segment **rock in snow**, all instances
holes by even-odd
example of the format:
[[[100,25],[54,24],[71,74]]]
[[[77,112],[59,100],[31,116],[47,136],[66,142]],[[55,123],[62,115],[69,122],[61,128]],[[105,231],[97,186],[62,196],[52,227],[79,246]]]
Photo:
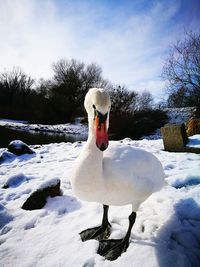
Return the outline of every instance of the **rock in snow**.
[[[9,151],[14,154],[18,156],[25,154],[34,154],[35,152],[31,149],[30,149],[28,145],[20,140],[14,140],[13,142],[12,140],[8,146],[8,151]]]
[[[22,206],[22,209],[27,210],[31,210],[40,209],[44,207],[46,203],[47,199],[47,197],[50,197],[61,196],[60,184],[60,180],[58,179],[54,179],[47,181],[40,186],[39,189],[32,193],[25,202]]]

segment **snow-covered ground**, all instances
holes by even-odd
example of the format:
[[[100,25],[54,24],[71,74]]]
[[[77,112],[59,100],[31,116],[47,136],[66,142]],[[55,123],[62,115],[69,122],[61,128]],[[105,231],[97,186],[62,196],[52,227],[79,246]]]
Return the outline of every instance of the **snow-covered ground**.
[[[162,162],[169,185],[151,196],[140,206],[135,224],[132,230],[130,246],[127,251],[115,261],[111,262],[106,260],[97,254],[98,242],[94,240],[82,242],[78,233],[83,230],[100,224],[102,215],[102,206],[96,203],[90,203],[79,200],[73,194],[69,180],[73,163],[85,143],[65,143],[44,145],[35,147],[36,154],[19,156],[9,156],[5,162],[0,165],[0,188],[9,181],[10,188],[0,190],[0,266],[9,267],[90,267],[94,266],[103,267],[116,266],[129,267],[196,267],[200,266],[200,155],[189,153],[171,153],[163,151],[163,145],[162,140],[147,140],[133,141],[125,138],[122,142],[132,146],[142,148],[153,153]],[[26,211],[20,208],[30,194],[44,183],[58,178],[61,180],[61,187],[63,191],[63,196],[48,199],[46,206],[42,210]],[[128,216],[131,211],[131,205],[121,207],[111,207],[109,211],[109,219],[112,225],[112,231],[111,238],[119,238],[124,236],[128,225]],[[0,149],[1,154],[5,149]]]
[[[187,146],[191,147],[200,148],[200,134],[199,134],[189,137],[189,141],[187,145]]]
[[[87,135],[87,130],[88,132],[87,126],[79,122],[82,119],[78,118],[74,124],[69,123],[63,124],[50,125],[36,124],[30,124],[26,121],[21,121],[4,119],[0,119],[0,126],[4,126],[11,129],[14,129],[26,131],[36,131],[52,133],[60,133],[76,135],[82,134],[83,135]]]

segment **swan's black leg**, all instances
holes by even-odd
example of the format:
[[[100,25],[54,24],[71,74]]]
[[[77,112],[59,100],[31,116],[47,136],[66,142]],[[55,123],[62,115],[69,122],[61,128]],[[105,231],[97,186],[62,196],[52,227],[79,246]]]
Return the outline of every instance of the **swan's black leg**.
[[[88,241],[86,240],[94,239],[99,240],[106,239],[110,236],[110,232],[111,226],[108,220],[108,210],[109,206],[105,205],[103,205],[103,214],[102,225],[100,226],[84,230],[80,234],[82,241]]]
[[[107,260],[111,260],[111,261],[116,259],[124,252],[125,252],[129,245],[129,240],[132,228],[136,218],[136,213],[134,212],[133,211],[129,217],[129,225],[128,230],[124,238],[122,239],[118,239],[102,240],[100,241],[98,251],[97,253],[100,255],[104,256]]]

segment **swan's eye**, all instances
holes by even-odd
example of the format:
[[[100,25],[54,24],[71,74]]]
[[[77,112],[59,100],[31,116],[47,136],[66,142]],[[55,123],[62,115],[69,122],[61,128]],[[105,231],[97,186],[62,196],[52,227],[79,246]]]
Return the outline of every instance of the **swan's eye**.
[[[95,107],[94,103],[92,107],[96,110],[96,105]]]

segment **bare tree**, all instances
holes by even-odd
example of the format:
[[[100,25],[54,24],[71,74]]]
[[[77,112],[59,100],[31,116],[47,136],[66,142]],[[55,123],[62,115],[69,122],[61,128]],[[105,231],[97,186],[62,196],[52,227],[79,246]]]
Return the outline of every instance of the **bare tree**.
[[[140,94],[138,95],[137,100],[137,109],[140,110],[148,110],[152,109],[153,103],[153,98],[152,94],[148,91],[146,90],[144,91]]]
[[[7,71],[1,74],[0,75],[0,82],[2,86],[15,90],[16,89],[20,91],[25,91],[31,89],[32,85],[33,85],[34,81],[31,77],[27,76],[19,67],[14,67],[12,71]]]
[[[136,98],[137,94],[135,92],[131,92],[127,90],[124,86],[118,86],[114,88],[113,88],[110,92],[112,103],[112,113],[114,114],[131,113],[134,111],[136,102]]]
[[[46,80],[42,78],[40,78],[37,82],[35,89],[37,93],[38,94],[47,99],[49,98],[49,92],[51,89],[53,85],[52,81],[50,80]]]
[[[163,78],[168,81],[168,94],[169,96],[167,102],[168,106],[172,107],[195,106],[200,106],[200,33],[186,32],[184,39],[171,46],[169,56],[166,60],[163,68],[162,75]]]
[[[20,97],[22,97],[30,93],[31,90],[34,83],[34,80],[30,77],[25,74],[19,67],[14,67],[12,71],[7,71],[3,73],[0,74],[0,95],[5,95],[6,97],[7,98],[3,100],[12,103],[10,102],[16,101],[16,99],[20,94]]]
[[[80,80],[81,80],[81,76],[84,70],[84,63],[78,61],[74,59],[70,60],[68,60],[62,59],[55,63],[53,63],[54,79],[57,83],[61,84],[62,83],[67,83],[71,82],[72,84],[75,80],[77,84],[79,79]]]
[[[31,97],[33,93],[33,88],[34,80],[30,77],[25,74],[19,67],[14,67],[12,71],[6,71],[0,74],[0,116],[8,118],[17,119],[27,119],[30,111],[30,105]]]
[[[94,86],[98,86],[100,84],[105,82],[102,77],[102,68],[95,63],[92,63],[88,65],[86,65],[82,62],[78,61],[74,59],[70,60],[62,59],[57,62],[53,64],[54,78],[55,81],[60,84],[63,83],[76,83],[77,86],[81,86],[87,89]]]
[[[189,97],[190,93],[188,89],[187,88],[182,86],[176,90],[172,91],[169,95],[167,101],[167,106],[170,107],[175,107],[179,108],[181,107],[185,107],[189,105]]]
[[[200,90],[200,33],[196,34],[191,32],[185,34],[185,39],[182,41],[177,41],[176,44],[172,45],[170,51],[169,57],[166,59],[165,64],[163,68],[162,77],[168,81],[169,85],[172,89],[176,88],[186,87],[192,90],[196,89]]]
[[[62,59],[57,62],[53,64],[54,75],[53,84],[50,90],[50,98],[52,99],[52,103],[55,109],[59,109],[57,113],[63,113],[63,120],[74,116],[80,114],[83,110],[83,105],[84,97],[89,88],[94,87],[98,87],[103,86],[108,84],[102,77],[102,70],[98,65],[94,63],[87,65],[74,59],[70,60]]]

